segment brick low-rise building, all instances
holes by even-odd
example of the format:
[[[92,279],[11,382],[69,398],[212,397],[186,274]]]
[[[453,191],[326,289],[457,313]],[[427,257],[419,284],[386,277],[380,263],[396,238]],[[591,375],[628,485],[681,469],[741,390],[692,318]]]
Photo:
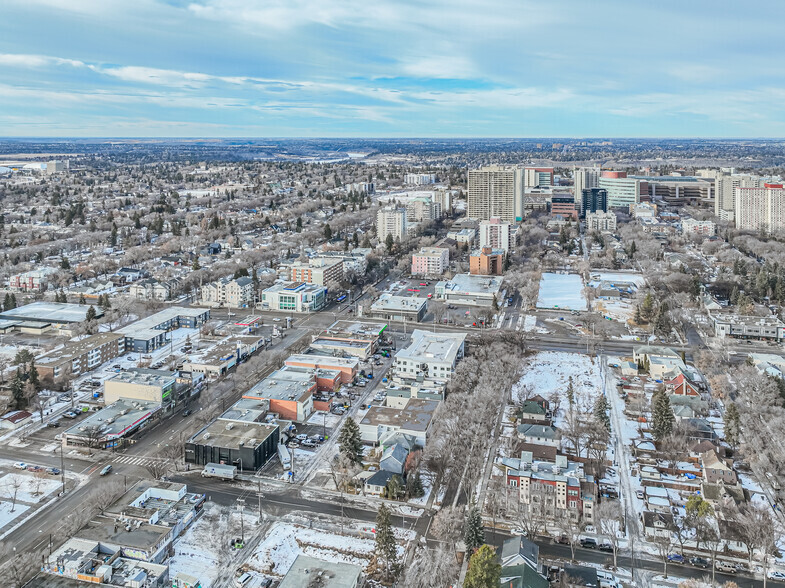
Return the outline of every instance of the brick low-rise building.
[[[69,342],[62,347],[36,359],[36,367],[41,377],[46,379],[50,378],[54,381],[62,381],[91,371],[105,362],[121,355],[125,350],[125,337],[119,333],[99,333],[80,340]]]
[[[473,252],[470,257],[470,269],[469,273],[472,275],[503,275],[504,271],[504,262],[505,252],[501,249],[493,249],[490,247],[483,247]]]

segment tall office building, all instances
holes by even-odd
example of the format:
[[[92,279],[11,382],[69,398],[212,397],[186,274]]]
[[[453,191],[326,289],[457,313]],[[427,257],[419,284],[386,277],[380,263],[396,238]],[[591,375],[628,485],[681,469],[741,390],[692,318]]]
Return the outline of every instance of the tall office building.
[[[394,239],[403,240],[407,234],[407,214],[405,208],[386,207],[381,209],[377,212],[377,237],[381,243],[384,243],[388,234],[392,235]]]
[[[628,178],[626,172],[618,171],[602,171],[598,183],[598,187],[607,191],[607,204],[608,208],[629,208],[640,201],[641,188],[644,183],[642,180],[634,178]],[[648,192],[648,185],[646,189]]]
[[[606,190],[595,187],[593,188],[584,189],[581,196],[580,215],[581,218],[586,218],[587,213],[607,212],[608,207],[607,194]]]
[[[601,170],[597,167],[583,167],[579,168],[574,168],[573,173],[575,202],[577,208],[582,211],[582,200],[583,191],[589,189],[598,187]]]
[[[734,200],[734,210],[736,227],[741,230],[760,231],[778,231],[785,230],[785,190],[782,183],[766,183],[759,187],[739,187],[735,189]]]
[[[488,220],[495,217],[508,222],[514,222],[523,220],[524,203],[524,193],[523,168],[492,165],[468,171],[468,217],[480,220]]]
[[[546,187],[554,185],[554,169],[551,167],[526,167],[524,170],[524,188]]]

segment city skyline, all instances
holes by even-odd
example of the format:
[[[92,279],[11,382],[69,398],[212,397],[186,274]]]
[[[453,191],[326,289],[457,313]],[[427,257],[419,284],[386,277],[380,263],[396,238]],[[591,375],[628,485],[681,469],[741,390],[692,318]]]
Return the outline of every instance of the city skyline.
[[[0,28],[0,124],[3,136],[36,137],[615,137],[785,137],[785,81],[779,67],[784,51],[774,41],[784,8],[770,1],[755,13],[735,3],[697,2],[636,6],[617,0],[588,3],[573,2],[407,3],[316,2],[311,0],[260,3],[223,0],[115,2],[46,0],[8,1]]]

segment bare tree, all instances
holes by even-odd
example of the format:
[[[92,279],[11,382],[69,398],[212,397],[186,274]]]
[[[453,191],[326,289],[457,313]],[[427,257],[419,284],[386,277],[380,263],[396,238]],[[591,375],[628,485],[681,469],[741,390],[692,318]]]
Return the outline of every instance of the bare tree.
[[[614,570],[617,566],[617,555],[620,539],[620,535],[622,535],[624,524],[624,515],[621,503],[617,500],[605,499],[597,506],[596,515],[601,533],[606,536],[613,549],[613,564]]]
[[[15,511],[16,502],[18,493],[25,481],[22,477],[18,475],[12,474],[8,480],[5,484],[5,488],[8,495],[12,500],[12,505],[11,512]]]
[[[415,555],[411,563],[407,568],[402,578],[401,585],[413,588],[429,588],[435,586],[452,585],[457,578],[458,566],[455,554],[443,545],[434,549],[420,548]]]
[[[147,461],[145,464],[145,468],[153,479],[161,479],[170,469],[171,463],[169,459],[159,456],[155,456]]]
[[[670,553],[671,544],[670,537],[657,536],[653,540],[658,553],[663,562],[663,575],[666,580],[668,577],[668,557]]]

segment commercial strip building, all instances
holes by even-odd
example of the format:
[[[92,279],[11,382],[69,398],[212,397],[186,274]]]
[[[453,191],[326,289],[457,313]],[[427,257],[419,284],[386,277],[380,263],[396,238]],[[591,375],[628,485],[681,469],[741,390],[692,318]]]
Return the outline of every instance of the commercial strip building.
[[[279,585],[278,588],[360,588],[363,580],[363,570],[361,566],[353,564],[338,562],[329,562],[317,559],[300,553],[297,557]]]
[[[377,349],[387,325],[376,323],[365,323],[357,321],[345,321],[341,320],[334,323],[319,334],[314,336],[311,345],[312,349],[322,354],[356,357],[363,360],[371,356]]]
[[[289,356],[283,363],[287,366],[304,368],[314,370],[324,370],[337,371],[340,375],[340,382],[344,384],[352,382],[357,374],[359,367],[359,360],[354,358],[348,358],[331,356],[314,354],[295,354]]]
[[[175,390],[177,377],[176,372],[170,372],[161,370],[141,369],[132,369],[113,376],[104,382],[104,401],[107,405],[122,399],[146,401],[162,404],[167,404],[173,402],[175,398]]]
[[[313,396],[318,388],[316,371],[285,366],[275,371],[244,394],[243,398],[268,401],[270,411],[277,414],[280,418],[300,423],[306,422],[314,411]],[[339,373],[336,378],[341,378]]]
[[[502,221],[499,217],[495,217],[488,220],[484,220],[479,223],[478,233],[479,235],[479,248],[489,247],[507,252],[515,245],[516,239],[516,227],[513,223]]]
[[[413,331],[410,345],[396,353],[392,368],[395,375],[400,377],[413,378],[419,377],[449,381],[457,363],[464,356],[466,333],[435,333],[417,329]]]
[[[167,332],[179,328],[198,328],[210,318],[210,309],[172,307],[159,312],[121,328],[116,331],[125,337],[125,350],[146,353],[162,347],[168,343]]]
[[[219,343],[207,352],[201,355],[193,355],[183,363],[182,372],[200,373],[211,379],[215,379],[225,374],[240,361],[256,352],[262,346],[264,341],[262,337],[250,335],[232,337],[230,340]]]
[[[421,322],[427,311],[427,298],[396,296],[388,293],[384,293],[370,306],[370,316],[390,321],[400,321]]]
[[[248,277],[242,277],[234,279],[224,278],[208,284],[201,287],[201,305],[212,307],[241,308],[247,308],[252,307],[255,299],[254,286],[252,278]]]
[[[69,341],[62,347],[36,358],[36,367],[41,378],[50,378],[54,381],[62,381],[91,371],[102,364],[124,353],[125,337],[119,333],[98,333],[77,341]]]
[[[773,315],[765,317],[734,315],[736,314],[718,314],[709,315],[714,323],[715,335],[721,337],[780,341],[785,339],[785,324],[777,317]]]
[[[470,256],[470,266],[469,273],[472,275],[486,276],[491,275],[503,275],[504,271],[504,267],[505,251],[501,249],[496,249],[486,246],[472,252]]]
[[[478,276],[467,274],[458,274],[450,280],[438,282],[435,289],[436,298],[444,300],[456,305],[471,306],[492,307],[499,296],[502,284],[502,276]]]
[[[93,413],[83,420],[65,431],[62,435],[62,442],[65,447],[88,447],[98,449],[105,449],[123,446],[125,438],[148,426],[162,413],[162,403],[127,399],[120,399],[101,410]]]
[[[468,170],[467,216],[472,219],[485,220],[496,218],[509,222],[523,221],[524,212],[524,169],[517,167],[504,167],[496,165]]]
[[[439,276],[443,274],[449,266],[449,250],[445,248],[431,247],[420,248],[419,252],[412,255],[412,261],[411,274],[419,276]]]
[[[325,287],[314,284],[298,283],[280,283],[263,290],[261,303],[263,308],[267,310],[273,310],[295,312],[314,312],[320,310],[326,305],[327,291]]]

